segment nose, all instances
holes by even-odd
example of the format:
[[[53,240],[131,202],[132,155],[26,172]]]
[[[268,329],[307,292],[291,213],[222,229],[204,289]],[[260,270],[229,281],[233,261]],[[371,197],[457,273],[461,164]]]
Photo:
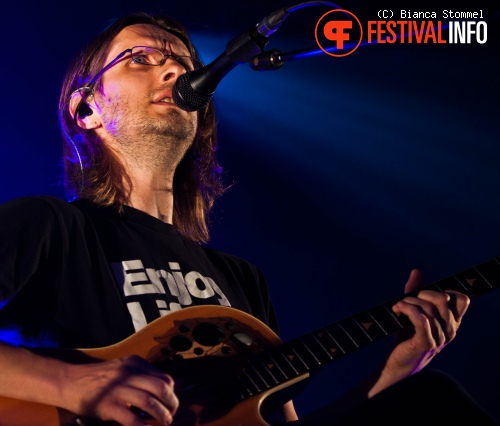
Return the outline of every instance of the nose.
[[[160,67],[161,71],[161,75],[160,77],[163,82],[177,79],[182,74],[186,73],[186,69],[175,59],[172,57],[168,57],[163,65]]]

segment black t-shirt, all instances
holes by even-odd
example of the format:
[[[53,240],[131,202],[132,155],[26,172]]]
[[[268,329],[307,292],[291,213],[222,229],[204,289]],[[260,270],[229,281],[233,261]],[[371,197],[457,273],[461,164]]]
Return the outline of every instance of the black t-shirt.
[[[237,257],[199,245],[181,236],[174,227],[134,208],[126,207],[124,213],[118,213],[114,207],[101,208],[83,199],[69,203],[54,197],[23,197],[0,205],[0,330],[20,339],[21,343],[37,346],[102,347],[121,341],[156,318],[187,306],[208,304],[225,305],[250,313],[277,331],[276,320],[265,281],[260,271],[253,265]]]

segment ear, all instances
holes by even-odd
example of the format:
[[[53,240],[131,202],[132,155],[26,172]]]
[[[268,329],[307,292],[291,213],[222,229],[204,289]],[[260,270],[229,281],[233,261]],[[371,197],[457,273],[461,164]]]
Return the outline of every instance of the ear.
[[[87,98],[92,98],[92,94],[86,95],[87,91],[92,89],[81,88],[72,93],[69,102],[69,113],[75,120],[82,129],[89,130],[94,129],[101,126],[101,122],[98,114],[94,114],[95,106],[91,105]]]

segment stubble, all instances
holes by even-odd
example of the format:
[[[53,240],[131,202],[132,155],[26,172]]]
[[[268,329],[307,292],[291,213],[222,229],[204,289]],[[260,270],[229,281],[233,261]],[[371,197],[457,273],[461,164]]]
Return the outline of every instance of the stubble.
[[[175,107],[164,106],[166,111],[161,117],[149,115],[140,111],[134,111],[128,102],[119,102],[109,105],[108,111],[103,114],[103,123],[117,143],[118,149],[131,161],[142,167],[169,168],[173,171],[193,142],[197,128],[197,114],[187,114]]]

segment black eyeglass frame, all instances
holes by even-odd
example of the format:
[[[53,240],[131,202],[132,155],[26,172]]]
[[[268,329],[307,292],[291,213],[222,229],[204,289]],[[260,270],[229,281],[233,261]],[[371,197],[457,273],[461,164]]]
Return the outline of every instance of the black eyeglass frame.
[[[179,56],[172,54],[164,54],[161,50],[147,46],[135,46],[125,50],[119,54],[99,71],[86,85],[76,90],[72,93],[79,92],[88,92],[93,90],[92,86],[94,85],[98,78],[102,76],[102,74],[114,65],[115,65],[118,60],[122,58],[125,54],[130,53],[133,61],[135,59],[133,54],[133,50],[137,48],[144,48],[155,51],[161,54],[163,59],[157,64],[134,62],[141,65],[152,66],[160,66],[164,65],[168,58],[172,58],[188,72],[196,70],[204,66],[202,62],[199,60],[190,56],[181,55]],[[182,58],[187,59],[193,63],[193,70],[189,70],[178,60]]]

